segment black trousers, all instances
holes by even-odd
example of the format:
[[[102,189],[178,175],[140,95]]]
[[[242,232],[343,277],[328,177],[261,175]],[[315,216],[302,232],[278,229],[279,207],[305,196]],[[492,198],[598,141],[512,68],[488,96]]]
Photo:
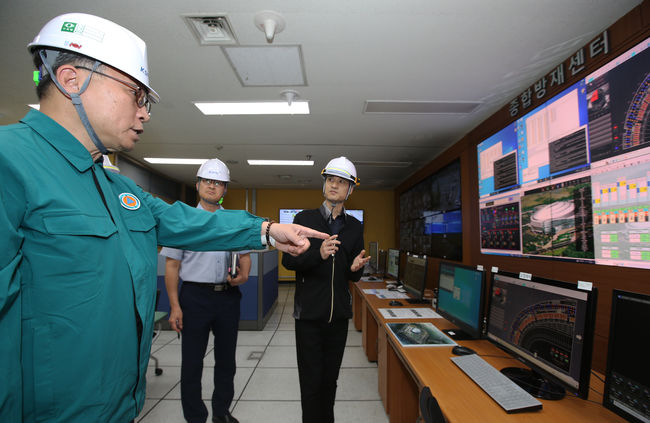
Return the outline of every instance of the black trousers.
[[[234,377],[236,370],[235,356],[240,309],[241,294],[238,287],[219,292],[215,291],[208,286],[200,286],[196,284],[183,283],[179,299],[183,314],[181,381],[181,399],[184,417],[190,423],[205,423],[209,414],[201,396],[201,379],[203,371],[203,361],[206,351],[210,332],[214,333],[214,390],[212,396],[212,416],[222,416],[229,410],[234,394]]]
[[[348,328],[348,319],[340,319],[331,323],[305,320],[295,320],[297,356],[301,395],[302,417],[303,423],[334,423],[334,407],[338,377],[347,338]]]

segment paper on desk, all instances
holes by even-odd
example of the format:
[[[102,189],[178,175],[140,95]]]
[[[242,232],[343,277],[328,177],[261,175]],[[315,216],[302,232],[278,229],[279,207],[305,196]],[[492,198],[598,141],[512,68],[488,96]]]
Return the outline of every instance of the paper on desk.
[[[379,298],[386,299],[399,299],[410,298],[407,294],[396,291],[392,291],[387,289],[363,289],[363,292],[367,294],[375,295]]]
[[[379,310],[382,315],[385,319],[394,319],[401,318],[416,319],[435,318],[439,318],[443,317],[436,313],[433,309],[429,308],[380,308]]]

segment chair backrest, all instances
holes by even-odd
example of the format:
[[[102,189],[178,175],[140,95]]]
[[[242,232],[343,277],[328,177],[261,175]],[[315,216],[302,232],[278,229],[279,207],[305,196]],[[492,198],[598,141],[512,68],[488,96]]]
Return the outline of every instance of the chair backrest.
[[[421,391],[419,400],[420,408],[420,413],[425,423],[446,423],[446,420],[438,403],[436,399],[432,394],[429,387],[425,386]]]

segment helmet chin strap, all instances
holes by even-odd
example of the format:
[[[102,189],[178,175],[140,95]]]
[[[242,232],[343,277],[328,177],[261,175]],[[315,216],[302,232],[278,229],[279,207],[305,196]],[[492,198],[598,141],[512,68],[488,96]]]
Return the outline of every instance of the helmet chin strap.
[[[91,80],[92,75],[101,64],[101,62],[95,61],[90,73],[78,93],[70,93],[64,89],[56,77],[50,65],[46,60],[44,50],[40,50],[39,55],[44,66],[51,77],[52,81],[63,94],[70,98],[76,110],[78,115],[90,138],[101,153],[104,155],[108,154],[108,151],[97,135],[89,121],[82,102],[80,95],[84,93]],[[50,51],[54,54],[55,59],[59,52]]]

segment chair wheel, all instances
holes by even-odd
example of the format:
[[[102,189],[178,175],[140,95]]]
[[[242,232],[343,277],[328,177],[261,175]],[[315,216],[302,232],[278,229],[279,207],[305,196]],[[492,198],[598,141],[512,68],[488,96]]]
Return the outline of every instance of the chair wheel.
[[[163,369],[159,368],[156,368],[155,370],[155,374],[156,376],[160,376],[163,372]]]

